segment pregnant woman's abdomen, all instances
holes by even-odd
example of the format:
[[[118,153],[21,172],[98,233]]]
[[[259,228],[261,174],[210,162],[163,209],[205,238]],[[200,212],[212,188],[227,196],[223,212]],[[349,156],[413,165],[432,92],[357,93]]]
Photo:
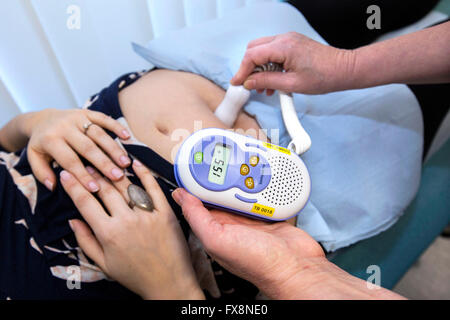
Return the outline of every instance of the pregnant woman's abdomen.
[[[184,139],[195,130],[208,127],[227,128],[213,113],[224,97],[224,90],[205,78],[191,73],[165,70],[156,70],[150,72],[134,83],[120,91],[119,100],[122,111],[135,137],[167,160],[172,163],[177,150]],[[252,135],[263,140],[267,138],[260,129],[256,121],[245,113],[241,113],[236,122],[235,127],[241,133]]]

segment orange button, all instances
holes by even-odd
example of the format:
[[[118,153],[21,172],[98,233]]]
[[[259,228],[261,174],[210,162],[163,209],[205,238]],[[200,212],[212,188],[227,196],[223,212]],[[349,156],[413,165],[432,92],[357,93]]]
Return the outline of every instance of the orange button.
[[[245,179],[245,184],[247,188],[252,189],[254,188],[254,182],[252,177],[249,177]]]
[[[240,170],[240,174],[245,176],[246,175],[248,174],[250,169],[249,168],[246,164],[242,164]]]
[[[255,166],[258,164],[259,160],[258,156],[251,156],[249,160],[250,165],[254,167]]]

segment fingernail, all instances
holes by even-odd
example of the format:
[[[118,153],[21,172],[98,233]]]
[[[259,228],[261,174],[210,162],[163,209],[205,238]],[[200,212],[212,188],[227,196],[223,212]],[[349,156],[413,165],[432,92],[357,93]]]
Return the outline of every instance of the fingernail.
[[[130,158],[124,155],[123,154],[120,158],[120,161],[122,165],[129,165],[131,161],[132,160],[128,159]]]
[[[121,178],[123,175],[124,174],[123,171],[117,168],[114,168],[111,172],[114,177],[117,178]]]
[[[49,179],[45,179],[44,182],[44,184],[47,188],[48,189],[51,191],[53,190],[53,184]]]
[[[60,173],[61,180],[66,181],[67,181],[71,178],[71,174],[64,170],[63,169]]]
[[[135,159],[134,159],[133,163],[134,165],[139,167],[143,165],[142,164],[139,160]]]
[[[71,230],[75,232],[75,228],[73,222],[72,221],[74,220],[69,220],[68,223],[71,229]]]
[[[88,183],[88,187],[91,191],[92,192],[97,192],[99,189],[99,187],[95,182],[91,181]]]
[[[184,200],[183,195],[183,191],[179,188],[172,192],[172,197],[178,205],[182,206]]]
[[[94,174],[95,172],[95,171],[92,167],[88,166],[87,165],[86,170],[89,172],[87,173]]]
[[[130,137],[130,133],[126,130],[125,129],[122,131],[122,135],[126,138],[129,138]]]
[[[256,83],[256,81],[254,80],[248,80],[244,82],[244,86],[247,90],[251,90],[255,87]]]

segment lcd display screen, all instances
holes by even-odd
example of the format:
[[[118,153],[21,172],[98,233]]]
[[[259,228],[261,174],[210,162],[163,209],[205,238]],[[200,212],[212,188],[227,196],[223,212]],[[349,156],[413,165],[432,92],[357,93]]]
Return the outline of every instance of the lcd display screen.
[[[208,181],[219,185],[223,185],[224,183],[227,170],[229,164],[230,152],[230,148],[223,144],[217,144],[214,149],[213,156],[212,158],[208,176]]]

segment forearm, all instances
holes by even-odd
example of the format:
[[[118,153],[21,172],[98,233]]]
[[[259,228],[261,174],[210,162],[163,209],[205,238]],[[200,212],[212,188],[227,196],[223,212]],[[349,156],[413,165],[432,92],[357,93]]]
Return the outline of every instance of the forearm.
[[[354,50],[354,57],[350,75],[348,76],[351,80],[350,88],[363,88],[392,83],[401,83],[412,84],[450,82],[450,21],[443,24],[403,36],[377,43]]]
[[[31,112],[29,113],[22,114],[14,118],[10,121],[2,128],[0,130],[0,145],[7,150],[11,152],[14,152],[21,149],[26,146],[30,136],[30,132],[35,118],[36,118],[37,112]]]
[[[403,297],[395,293],[352,276],[324,258],[316,258],[305,262],[304,260],[298,267],[298,272],[282,283],[278,283],[265,292],[268,296],[274,299],[360,299],[404,299]]]

